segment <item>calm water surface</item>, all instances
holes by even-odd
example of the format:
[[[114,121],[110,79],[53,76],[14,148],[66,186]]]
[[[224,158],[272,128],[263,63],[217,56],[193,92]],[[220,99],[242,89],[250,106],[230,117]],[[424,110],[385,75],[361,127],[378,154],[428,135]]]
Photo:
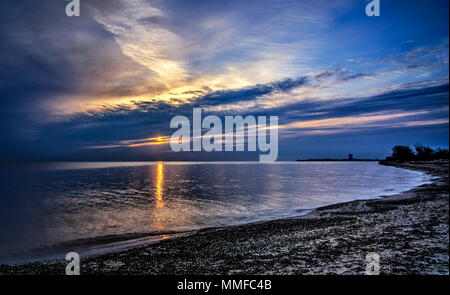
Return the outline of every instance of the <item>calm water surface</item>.
[[[53,163],[28,166],[1,166],[0,229],[0,262],[14,262],[49,257],[60,249],[89,248],[96,244],[107,243],[101,237],[112,235],[177,232],[207,227],[237,224],[301,214],[319,206],[357,199],[364,199],[399,193],[429,181],[430,177],[420,172],[379,165],[375,162],[289,162],[268,164],[254,163],[166,163],[140,162],[136,163]],[[161,235],[157,238],[163,238],[171,235]]]

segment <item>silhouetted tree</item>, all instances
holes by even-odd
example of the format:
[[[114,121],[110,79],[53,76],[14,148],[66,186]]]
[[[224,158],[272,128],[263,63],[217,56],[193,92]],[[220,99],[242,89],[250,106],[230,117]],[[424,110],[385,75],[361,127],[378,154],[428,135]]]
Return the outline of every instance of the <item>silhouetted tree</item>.
[[[395,161],[402,162],[415,160],[422,161],[449,159],[449,149],[444,149],[438,148],[434,150],[428,146],[424,146],[420,144],[415,144],[415,152],[408,146],[402,146],[398,145],[393,147],[392,150],[393,151],[391,156],[386,157],[385,161]]]
[[[431,148],[427,146],[424,146],[419,143],[415,145],[416,154],[415,156],[416,160],[427,161],[425,160],[430,160],[433,158],[434,150]]]
[[[402,146],[398,145],[400,146],[394,146],[392,150],[393,152],[391,158],[392,160],[401,162],[413,160],[415,155],[411,148],[408,146]]]
[[[433,154],[432,157],[432,159],[449,159],[449,150],[445,149],[438,148]]]

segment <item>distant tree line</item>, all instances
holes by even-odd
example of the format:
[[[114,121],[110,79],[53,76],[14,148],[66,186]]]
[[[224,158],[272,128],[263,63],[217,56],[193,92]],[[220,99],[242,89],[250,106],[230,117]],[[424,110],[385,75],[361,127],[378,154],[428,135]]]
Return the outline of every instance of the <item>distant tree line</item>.
[[[438,149],[433,149],[428,146],[424,146],[420,144],[416,144],[413,151],[409,146],[404,146],[398,145],[393,147],[391,156],[386,157],[386,161],[396,161],[400,162],[411,161],[426,161],[442,159],[449,159],[449,150],[445,149],[437,148]]]

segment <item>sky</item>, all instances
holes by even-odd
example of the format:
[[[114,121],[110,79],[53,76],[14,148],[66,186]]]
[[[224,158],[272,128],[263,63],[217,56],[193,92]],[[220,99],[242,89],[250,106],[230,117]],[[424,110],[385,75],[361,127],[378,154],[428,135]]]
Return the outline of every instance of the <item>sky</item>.
[[[202,108],[204,115],[279,116],[279,160],[318,158],[346,158],[349,153],[358,158],[383,158],[390,153],[392,146],[421,144],[445,148],[449,146],[449,32],[448,1],[402,1],[380,0],[380,16],[368,17],[365,13],[366,0],[245,1],[113,0],[80,0],[81,8],[80,16],[68,17],[65,13],[66,0],[1,0],[0,7],[0,128],[2,138],[0,161],[65,161],[258,160],[258,152],[173,152],[166,140],[175,130],[169,128],[170,120],[177,115],[192,116],[192,108]]]

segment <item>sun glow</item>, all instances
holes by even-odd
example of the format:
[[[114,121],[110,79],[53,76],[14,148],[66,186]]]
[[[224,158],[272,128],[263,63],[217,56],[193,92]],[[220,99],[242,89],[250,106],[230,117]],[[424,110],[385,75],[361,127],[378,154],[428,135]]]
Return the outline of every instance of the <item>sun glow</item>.
[[[157,169],[156,178],[156,185],[155,194],[156,204],[156,208],[160,209],[164,208],[165,205],[163,199],[163,191],[164,171],[164,167],[162,162],[158,162],[156,169]]]
[[[164,230],[165,228],[164,222],[165,206],[166,205],[163,198],[163,194],[164,172],[164,167],[162,162],[158,162],[155,168],[156,168],[155,175],[156,175],[154,191],[155,207],[153,211],[154,217],[152,227],[153,227],[159,230]]]

